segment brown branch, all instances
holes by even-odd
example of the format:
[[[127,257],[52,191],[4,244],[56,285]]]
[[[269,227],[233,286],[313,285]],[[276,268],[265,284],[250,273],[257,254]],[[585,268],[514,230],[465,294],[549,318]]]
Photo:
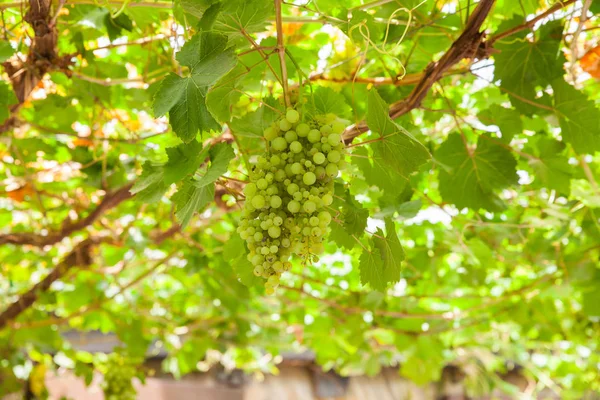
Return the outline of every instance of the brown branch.
[[[486,42],[491,46],[497,41],[526,29],[530,29],[539,21],[549,16],[555,12],[571,4],[575,3],[576,0],[568,0],[563,2],[559,2],[550,7],[549,9],[528,21],[520,25],[514,27],[503,32],[491,36]]]
[[[465,58],[483,57],[487,57],[488,53],[486,46],[482,46],[482,40],[485,34],[480,31],[482,25],[494,4],[494,0],[482,0],[477,6],[469,19],[463,32],[444,55],[436,62],[429,65],[425,70],[422,77],[413,90],[407,98],[391,105],[389,115],[394,119],[409,112],[418,107],[426,96],[433,84],[440,80],[450,68]],[[346,143],[350,143],[355,137],[368,130],[366,122],[362,121],[346,129],[343,136]]]
[[[70,270],[76,267],[81,267],[88,266],[92,263],[91,252],[92,247],[99,242],[98,240],[86,239],[78,245],[67,255],[63,261],[59,264],[41,281],[33,286],[26,292],[19,296],[18,300],[13,303],[0,314],[0,330],[4,328],[8,323],[16,318],[26,310],[31,307],[38,298],[40,294],[47,291],[53,283],[61,278]]]
[[[0,244],[30,245],[40,247],[56,244],[73,233],[93,224],[102,215],[109,210],[117,206],[122,202],[132,197],[132,195],[129,191],[134,184],[130,183],[115,191],[106,195],[94,210],[89,213],[85,218],[82,218],[73,223],[67,220],[59,231],[52,232],[47,235],[42,235],[35,233],[12,233],[0,235]]]

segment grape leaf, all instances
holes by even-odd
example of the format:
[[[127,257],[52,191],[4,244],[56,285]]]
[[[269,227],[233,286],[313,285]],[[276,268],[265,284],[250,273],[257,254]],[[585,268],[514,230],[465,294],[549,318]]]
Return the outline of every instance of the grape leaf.
[[[502,135],[502,141],[509,144],[515,134],[521,133],[523,130],[523,125],[520,114],[515,110],[511,108],[506,108],[494,103],[487,109],[478,114],[478,119],[483,123],[487,125],[497,125]]]
[[[357,246],[357,242],[346,230],[340,223],[332,222],[330,229],[329,238],[335,242],[339,247],[348,249],[349,250]]]
[[[162,165],[153,165],[150,161],[146,161],[143,166],[143,172],[137,179],[130,191],[132,194],[136,194],[136,200],[143,203],[153,203],[159,201],[167,190],[168,186],[164,181],[164,170]]]
[[[525,36],[527,32],[497,42],[495,48],[501,52],[495,55],[495,78],[501,80],[500,86],[506,90],[514,107],[519,111],[529,115],[541,111],[539,107],[534,106],[529,102],[544,103],[543,99],[536,99],[536,85],[544,87],[554,79],[563,75],[564,57],[559,50],[563,29],[561,21],[554,21],[548,23],[539,29],[536,40],[530,41]],[[519,97],[531,102],[522,101]]]
[[[311,115],[324,115],[330,113],[334,114],[339,117],[344,118],[350,115],[351,110],[347,104],[344,97],[341,93],[336,92],[332,89],[327,87],[318,87],[314,92],[313,96],[308,101],[305,106],[306,112]]]
[[[573,168],[569,163],[563,152],[566,146],[562,143],[553,139],[539,135],[528,140],[529,144],[526,151],[537,157],[528,160],[529,164],[535,172],[534,179],[539,181],[546,187],[568,195],[570,192],[570,183],[573,173]]]
[[[240,82],[244,77],[247,72],[245,67],[239,63],[237,66],[219,80],[208,92],[206,98],[207,105],[210,112],[217,120],[225,122],[229,121],[231,118],[231,107],[241,96],[240,90],[241,88]]]
[[[380,250],[374,246],[369,250],[365,249],[359,259],[359,264],[361,283],[365,285],[369,284],[371,288],[383,292],[386,288],[386,281],[384,269],[385,269],[384,262]]]
[[[274,12],[273,2],[269,0],[229,0],[224,2],[221,15],[214,25],[213,30],[228,34],[231,33],[250,33],[263,30],[266,24],[266,21]]]
[[[372,132],[378,133],[381,139],[371,144],[373,151],[372,168],[372,174],[378,174],[385,170],[389,171],[385,175],[396,174],[408,181],[408,176],[423,164],[429,160],[430,154],[426,148],[408,132],[391,120],[388,113],[388,106],[374,89],[369,92],[367,118],[367,124]],[[400,190],[397,186],[395,190]]]
[[[160,117],[166,114],[175,106],[186,90],[188,82],[188,80],[180,77],[179,75],[170,72],[161,83],[159,90],[155,93],[153,105],[153,109],[155,117]]]
[[[198,187],[195,180],[190,178],[185,181],[172,198],[175,205],[176,210],[175,214],[182,228],[188,225],[189,222],[194,213],[200,211],[214,199],[214,185],[205,185]]]
[[[368,210],[364,208],[348,194],[342,207],[342,212],[343,226],[345,230],[349,235],[362,236],[366,227],[369,214]]]
[[[203,177],[196,181],[196,186],[199,187],[213,183],[218,178],[226,172],[230,161],[235,157],[233,149],[229,143],[222,142],[215,145],[210,148],[210,154],[211,164],[206,173]]]
[[[440,192],[444,200],[454,204],[460,208],[467,207],[477,209],[481,208],[491,211],[503,210],[504,205],[500,198],[495,194],[494,190],[502,189],[517,182],[516,167],[516,162],[509,150],[496,143],[495,140],[485,135],[480,136],[475,149],[468,148],[459,134],[451,134],[436,152],[435,157],[443,165],[439,172]]]
[[[279,102],[272,98],[268,98],[264,101],[266,104],[260,107],[255,111],[247,114],[244,117],[233,119],[230,124],[232,131],[238,135],[243,136],[250,136],[254,137],[258,136],[262,137],[263,131],[281,116],[281,114],[275,110],[280,110]]]
[[[183,143],[175,147],[172,147],[165,149],[169,159],[164,168],[164,180],[167,185],[178,181],[197,170],[201,163],[207,155],[208,149],[204,149],[203,152],[202,144],[195,140],[194,140],[189,143]]]
[[[396,283],[400,280],[401,266],[401,261],[405,259],[404,251],[400,243],[395,229],[395,225],[392,219],[388,217],[385,219],[386,233],[385,238],[382,229],[377,229],[377,235],[374,235],[372,239],[374,247],[375,247],[379,250],[383,260],[383,274],[386,284],[392,283]]]
[[[593,101],[588,100],[587,96],[578,91],[562,79],[557,79],[551,84],[554,91],[554,107],[558,116],[561,129],[561,133],[564,140],[572,145],[573,149],[578,153],[591,154],[600,149],[600,111],[595,105]]]
[[[185,143],[194,139],[198,131],[219,130],[220,126],[214,119],[208,110],[206,104],[206,94],[210,87],[235,66],[235,56],[232,48],[227,48],[228,42],[227,38],[221,35],[209,32],[200,32],[192,37],[183,47],[176,57],[181,64],[190,68],[190,75],[184,78],[169,74],[154,97],[154,111],[156,116],[164,115],[168,110],[172,129]]]

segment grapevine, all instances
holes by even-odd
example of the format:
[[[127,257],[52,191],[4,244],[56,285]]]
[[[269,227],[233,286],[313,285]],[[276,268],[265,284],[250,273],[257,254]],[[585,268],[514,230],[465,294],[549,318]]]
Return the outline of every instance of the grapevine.
[[[330,209],[333,199],[334,180],[344,166],[344,146],[340,136],[345,128],[344,122],[332,114],[313,117],[301,122],[299,111],[289,108],[285,115],[264,130],[264,138],[267,143],[267,151],[259,157],[250,174],[250,181],[244,189],[246,199],[238,232],[249,248],[248,259],[253,265],[253,273],[266,279],[265,286],[267,294],[273,294],[279,283],[281,274],[291,268],[290,257],[295,254],[305,263],[316,262],[324,249],[323,241],[332,220]]]

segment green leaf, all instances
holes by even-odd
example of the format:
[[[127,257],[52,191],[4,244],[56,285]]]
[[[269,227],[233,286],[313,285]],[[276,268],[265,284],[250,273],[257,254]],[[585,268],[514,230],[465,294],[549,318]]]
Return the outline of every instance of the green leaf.
[[[264,102],[267,104],[262,106],[255,111],[247,114],[243,117],[238,119],[233,119],[230,124],[230,127],[234,133],[241,136],[262,137],[264,130],[279,118],[280,118],[281,114],[274,110],[282,110],[279,104],[274,98],[268,98]]]
[[[217,18],[220,14],[222,7],[222,3],[218,2],[211,5],[203,14],[198,24],[198,30],[207,31],[211,30]]]
[[[268,18],[274,14],[274,8],[272,0],[230,0],[223,2],[222,14],[214,25],[213,29],[227,34],[245,32],[246,34],[264,30]]]
[[[379,218],[384,217],[392,216],[396,213],[398,213],[398,216],[402,218],[411,218],[417,215],[419,211],[422,207],[422,200],[415,200],[395,205],[391,205],[384,208],[379,212],[374,215],[374,216]]]
[[[335,242],[339,247],[344,248],[350,250],[358,245],[356,241],[346,230],[342,225],[336,222],[333,222],[330,228],[329,239]]]
[[[206,104],[206,94],[210,87],[233,68],[236,62],[234,53],[232,48],[227,48],[228,42],[227,38],[221,35],[209,32],[200,32],[192,37],[183,47],[176,57],[181,64],[190,68],[190,75],[185,78],[178,77],[173,74],[169,74],[161,86],[155,97],[154,110],[156,116],[164,115],[168,110],[171,125],[174,131],[185,143],[194,139],[199,131],[220,130],[220,126],[214,119],[208,110]]]
[[[564,154],[565,144],[553,139],[538,134],[535,137],[528,139],[529,145],[525,150],[537,157],[527,161],[535,173],[534,180],[539,180],[542,185],[548,188],[556,190],[560,193],[566,194],[570,194],[570,182],[573,175],[573,167],[569,164],[567,156]]]
[[[554,91],[554,107],[558,116],[561,129],[561,133],[564,141],[571,144],[573,148],[577,153],[592,154],[596,151],[600,150],[600,111],[595,105],[593,101],[588,100],[587,96],[577,90],[562,79],[557,79],[551,84]]]
[[[228,122],[231,118],[231,109],[241,96],[240,90],[242,86],[240,83],[247,73],[246,69],[243,65],[239,64],[237,66],[219,80],[208,92],[206,98],[207,107],[214,117],[218,120],[224,122]]]
[[[194,213],[200,211],[214,199],[214,185],[205,185],[198,187],[195,180],[190,178],[185,181],[172,198],[175,205],[176,212],[175,214],[182,228],[188,225]]]
[[[454,204],[460,208],[468,207],[475,209],[482,208],[493,212],[504,209],[504,203],[493,191],[505,188],[519,181],[516,172],[516,162],[510,151],[499,144],[493,139],[485,135],[479,137],[476,148],[467,148],[467,144],[463,140],[459,134],[451,134],[438,150],[435,155],[438,162],[442,164],[439,174],[439,189],[444,200]]]
[[[229,163],[235,156],[232,146],[224,141],[215,145],[210,148],[210,154],[211,164],[204,176],[196,181],[196,186],[200,187],[211,184],[227,171]]]
[[[130,18],[123,12],[122,12],[114,19],[109,11],[105,17],[104,21],[107,31],[110,40],[112,41],[120,37],[123,30],[131,32],[133,29],[133,24]]]
[[[362,236],[367,225],[367,221],[369,214],[368,210],[364,208],[348,194],[342,207],[342,215],[344,229],[349,235]]]
[[[384,238],[384,235],[380,228],[377,231],[377,235],[372,237],[373,245],[380,251],[383,261],[383,278],[386,284],[392,283],[396,283],[400,280],[401,266],[401,261],[405,259],[404,251],[400,243],[395,230],[395,225],[391,218],[385,218],[385,224],[387,233]]]
[[[155,117],[160,117],[167,114],[180,100],[187,88],[188,83],[188,79],[182,78],[178,75],[170,72],[161,83],[159,90],[155,93],[153,107]]]
[[[7,41],[4,41],[0,42],[0,63],[2,63],[9,59],[14,53],[15,51],[12,47],[10,43]]]
[[[177,136],[184,142],[189,142],[194,139],[199,131],[219,130],[220,126],[213,118],[206,107],[204,91],[193,83],[193,79],[189,77],[185,79],[185,87],[183,95],[169,112],[170,123]]]
[[[361,282],[364,286],[368,284],[371,288],[382,292],[386,289],[387,285],[385,274],[385,268],[383,259],[379,249],[373,246],[370,250],[365,249],[359,259],[359,265]]]
[[[324,115],[330,113],[334,114],[339,117],[344,118],[349,116],[351,111],[350,107],[348,106],[344,97],[341,93],[336,92],[332,89],[327,87],[318,87],[314,92],[313,96],[309,98],[305,106],[306,111],[310,114],[315,116],[320,115]]]
[[[168,186],[164,181],[164,170],[162,165],[157,166],[147,161],[143,164],[143,172],[138,178],[130,191],[132,194],[136,194],[136,200],[143,203],[154,203],[159,201],[167,190]]]
[[[548,83],[564,74],[564,57],[559,49],[562,38],[562,21],[552,21],[540,28],[536,39],[532,42],[525,37],[527,32],[501,40],[494,47],[501,52],[494,55],[495,61],[494,77],[501,80],[501,87],[505,89],[509,95],[511,102],[518,111],[528,114],[539,113],[542,109],[531,104],[530,102],[545,103],[545,100],[536,98],[536,86],[546,87]],[[522,101],[519,97],[531,102]]]
[[[167,185],[178,181],[197,170],[209,151],[205,148],[203,152],[202,144],[195,140],[189,143],[183,143],[175,147],[172,147],[165,149],[169,159],[164,168],[164,180]]]
[[[10,105],[17,103],[17,99],[14,93],[9,85],[4,82],[0,82],[0,125],[10,116]]]
[[[372,164],[362,160],[362,169],[365,174],[375,179],[374,183],[384,190],[396,192],[402,188],[408,180],[409,175],[415,171],[431,157],[428,150],[408,132],[391,120],[388,113],[389,107],[375,90],[370,90],[368,100],[367,123],[371,131],[379,134],[380,140],[371,144],[373,155],[371,159]]]
[[[502,135],[502,142],[510,143],[515,134],[520,134],[523,130],[523,124],[520,113],[513,109],[503,107],[497,104],[493,104],[487,109],[478,114],[478,119],[486,125],[497,125]]]

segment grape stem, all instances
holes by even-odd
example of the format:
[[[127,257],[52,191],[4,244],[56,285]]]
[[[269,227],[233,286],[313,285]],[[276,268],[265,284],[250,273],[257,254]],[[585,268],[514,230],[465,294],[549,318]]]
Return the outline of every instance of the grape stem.
[[[275,8],[276,19],[277,41],[277,50],[279,57],[281,68],[281,82],[283,91],[284,99],[286,107],[290,106],[289,92],[288,87],[288,79],[287,70],[285,62],[285,48],[283,42],[282,16],[281,11],[281,0],[274,0]]]

